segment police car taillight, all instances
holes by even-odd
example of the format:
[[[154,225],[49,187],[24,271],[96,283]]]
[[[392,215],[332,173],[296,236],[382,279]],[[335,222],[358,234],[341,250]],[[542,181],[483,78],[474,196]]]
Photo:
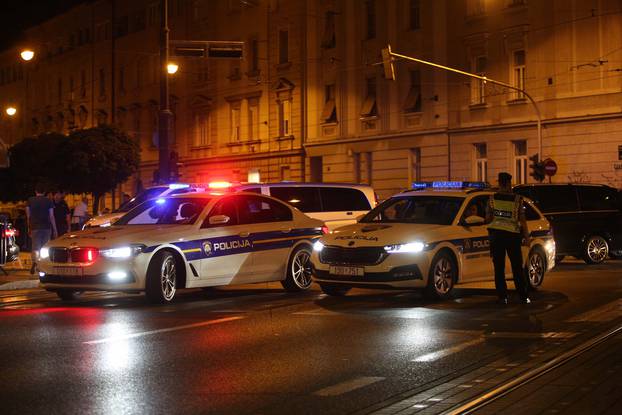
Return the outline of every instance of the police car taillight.
[[[321,230],[322,232],[322,234],[328,234],[329,232],[329,228],[326,226],[322,226]]]

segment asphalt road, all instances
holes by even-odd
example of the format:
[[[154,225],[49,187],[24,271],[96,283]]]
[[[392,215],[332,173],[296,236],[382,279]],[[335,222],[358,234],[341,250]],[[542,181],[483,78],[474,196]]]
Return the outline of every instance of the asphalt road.
[[[87,293],[74,303],[63,303],[53,294],[38,289],[0,292],[0,400],[3,414],[46,413],[114,413],[331,414],[354,413],[439,413],[476,397],[622,322],[622,261],[611,261],[603,265],[588,266],[578,261],[563,262],[549,275],[529,306],[520,304],[517,297],[511,297],[509,306],[498,305],[492,284],[479,284],[457,288],[453,301],[429,302],[416,292],[353,290],[346,298],[325,297],[315,286],[310,292],[297,295],[285,294],[277,283],[182,292],[175,304],[157,307],[146,303],[142,296],[99,293]],[[519,407],[508,406],[503,413],[511,413]]]

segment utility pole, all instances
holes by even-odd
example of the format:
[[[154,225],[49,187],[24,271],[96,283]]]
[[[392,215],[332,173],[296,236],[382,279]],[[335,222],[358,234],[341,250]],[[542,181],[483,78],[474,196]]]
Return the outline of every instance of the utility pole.
[[[170,119],[172,115],[169,106],[169,91],[167,65],[169,58],[169,39],[168,16],[168,0],[161,0],[161,25],[160,48],[160,105],[158,135],[159,159],[159,181],[166,184],[170,178],[169,151]]]
[[[382,54],[385,78],[395,80],[395,75],[393,63],[396,58],[412,61],[470,77],[478,79],[484,82],[489,82],[524,94],[530,101],[535,111],[537,118],[538,153],[543,160],[542,146],[541,114],[539,108],[534,100],[525,90],[506,83],[482,76],[442,65],[427,61],[396,53],[392,51],[390,45],[381,51]]]

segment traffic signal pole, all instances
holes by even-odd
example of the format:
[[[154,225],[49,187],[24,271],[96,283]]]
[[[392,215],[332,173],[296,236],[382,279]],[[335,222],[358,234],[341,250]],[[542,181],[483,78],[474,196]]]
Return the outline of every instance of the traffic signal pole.
[[[486,77],[435,63],[416,58],[396,53],[392,51],[389,44],[387,48],[382,50],[383,61],[385,76],[389,79],[395,80],[393,65],[394,58],[397,58],[415,62],[434,67],[440,69],[456,73],[483,81],[484,83],[489,82],[524,94],[530,101],[535,111],[537,118],[538,153],[542,159],[543,157],[542,150],[542,138],[541,117],[541,113],[538,106],[534,100],[524,89],[518,88],[509,84]]]
[[[161,24],[160,47],[160,104],[158,134],[159,162],[159,181],[162,183],[168,183],[170,179],[170,160],[169,147],[170,125],[171,112],[169,106],[169,88],[167,66],[169,58],[169,40],[168,15],[168,0],[161,0]]]

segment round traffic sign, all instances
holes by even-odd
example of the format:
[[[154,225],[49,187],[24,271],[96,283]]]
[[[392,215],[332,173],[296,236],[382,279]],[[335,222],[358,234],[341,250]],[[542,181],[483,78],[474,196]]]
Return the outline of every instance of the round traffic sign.
[[[555,161],[552,159],[548,158],[543,161],[545,174],[549,176],[553,176],[556,174],[557,170],[557,165]]]

